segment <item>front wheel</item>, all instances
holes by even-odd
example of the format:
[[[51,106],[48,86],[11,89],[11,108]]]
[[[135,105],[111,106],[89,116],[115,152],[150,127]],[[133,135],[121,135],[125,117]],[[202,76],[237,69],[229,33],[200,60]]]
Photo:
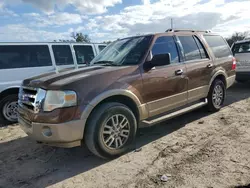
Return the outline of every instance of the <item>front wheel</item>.
[[[209,91],[208,98],[208,110],[212,112],[216,112],[220,110],[221,109],[224,102],[226,89],[224,84],[222,80],[216,79],[211,86]]]
[[[12,94],[7,96],[0,101],[0,123],[6,125],[10,124],[15,123],[17,122],[17,118],[18,100],[18,96],[16,94]]]
[[[106,103],[102,104],[94,110],[89,119],[86,126],[85,136],[85,141],[87,146],[91,152],[100,157],[105,158],[114,158],[119,156],[127,152],[132,149],[132,145],[136,135],[137,126],[137,122],[135,117],[132,111],[126,106],[120,103],[115,103]]]

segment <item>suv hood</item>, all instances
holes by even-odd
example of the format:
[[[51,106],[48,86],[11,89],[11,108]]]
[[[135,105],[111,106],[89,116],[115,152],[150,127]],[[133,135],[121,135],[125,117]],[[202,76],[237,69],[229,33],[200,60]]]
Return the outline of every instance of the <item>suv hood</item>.
[[[72,70],[68,69],[69,70],[65,69],[58,73],[53,72],[40,75],[24,80],[23,83],[24,86],[39,88],[48,89],[61,89],[62,86],[64,86],[68,85],[73,82],[79,81],[85,79],[88,77],[97,75],[118,70],[124,69],[127,67],[122,67],[102,66],[89,66],[91,67],[86,67]]]

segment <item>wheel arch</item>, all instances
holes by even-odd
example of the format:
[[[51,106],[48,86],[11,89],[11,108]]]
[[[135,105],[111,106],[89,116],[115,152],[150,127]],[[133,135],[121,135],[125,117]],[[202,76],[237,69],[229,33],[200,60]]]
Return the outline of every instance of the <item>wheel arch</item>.
[[[92,100],[86,108],[82,114],[81,119],[85,120],[87,123],[87,121],[94,109],[95,109],[100,105],[106,102],[119,102],[129,107],[132,111],[136,117],[137,121],[141,120],[142,119],[147,118],[148,114],[148,111],[145,104],[141,104],[140,100],[139,99],[135,94],[128,90],[124,90],[116,89],[118,90],[113,90],[105,92],[99,95]]]
[[[225,86],[226,89],[227,87],[227,79],[226,81],[227,76],[226,72],[221,70],[218,71],[213,75],[211,81],[210,79],[209,88],[210,88],[212,84],[214,81],[214,80],[218,79],[222,80]]]
[[[20,87],[16,86],[18,87],[14,87],[8,88],[4,90],[0,93],[0,100],[1,100],[5,97],[11,94],[18,94],[19,90]]]

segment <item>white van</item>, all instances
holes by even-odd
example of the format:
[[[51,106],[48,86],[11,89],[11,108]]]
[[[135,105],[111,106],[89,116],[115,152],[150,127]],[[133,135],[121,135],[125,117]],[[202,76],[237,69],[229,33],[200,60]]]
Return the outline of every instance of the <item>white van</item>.
[[[68,68],[76,69],[85,66],[102,50],[106,47],[106,44],[100,44],[72,43],[58,43],[54,42],[52,43],[0,43],[0,125],[3,124],[13,123],[17,121],[17,103],[19,87],[24,79],[35,76],[41,74],[49,72],[59,71],[63,69]]]
[[[245,82],[249,80],[250,80],[250,39],[246,39],[241,41],[235,42],[232,46],[232,51],[235,57],[237,62],[236,73],[236,81],[241,82]]]

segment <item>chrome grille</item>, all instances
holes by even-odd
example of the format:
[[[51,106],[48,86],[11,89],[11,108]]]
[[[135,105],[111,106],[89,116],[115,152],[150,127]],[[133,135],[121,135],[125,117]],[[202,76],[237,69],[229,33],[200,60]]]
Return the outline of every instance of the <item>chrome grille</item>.
[[[18,99],[19,97],[18,103],[21,107],[34,113],[37,113],[41,110],[41,106],[46,94],[46,91],[42,89],[38,88],[27,87],[23,86],[24,87],[21,87],[19,91],[19,94]]]

